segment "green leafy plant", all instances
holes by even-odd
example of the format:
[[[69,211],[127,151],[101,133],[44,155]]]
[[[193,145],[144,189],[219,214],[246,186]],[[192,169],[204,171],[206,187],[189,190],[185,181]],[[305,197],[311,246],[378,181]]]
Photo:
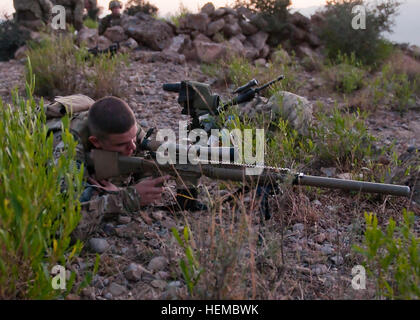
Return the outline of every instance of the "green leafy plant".
[[[409,212],[403,208],[403,221],[397,226],[396,222],[391,218],[385,231],[382,231],[378,224],[378,218],[372,213],[365,213],[366,228],[363,242],[363,246],[354,246],[355,251],[362,254],[366,259],[365,266],[369,275],[375,277],[379,297],[384,297],[392,299],[420,299],[420,240],[415,234],[413,230],[415,217],[413,212]]]
[[[28,66],[28,80],[26,87],[26,99],[21,98],[15,91],[12,104],[5,106],[0,99],[0,133],[2,137],[0,146],[0,299],[49,299],[59,297],[62,293],[52,288],[50,272],[53,266],[59,264],[64,266],[80,253],[82,245],[79,241],[72,245],[70,235],[79,222],[80,216],[80,207],[79,198],[82,190],[83,168],[79,170],[74,162],[76,142],[69,131],[69,118],[63,117],[62,139],[64,146],[62,155],[55,160],[53,154],[53,136],[49,134],[42,100],[38,108],[33,97],[35,78],[32,74],[30,60]],[[68,292],[71,288],[75,276],[74,273],[68,284]]]
[[[363,87],[364,82],[364,78],[366,74],[360,61],[357,60],[355,54],[353,53],[348,56],[347,54],[342,54],[339,52],[333,64],[330,61],[329,67],[326,71],[327,79],[331,82],[333,86],[337,91],[349,94]]]
[[[190,295],[194,295],[194,288],[197,284],[203,271],[204,271],[200,266],[195,256],[192,248],[190,244],[190,233],[189,229],[186,225],[183,231],[183,239],[179,234],[178,230],[176,228],[172,228],[172,232],[178,243],[182,248],[187,259],[181,259],[179,263],[182,273],[187,285]]]
[[[97,29],[99,24],[98,21],[92,19],[92,18],[88,18],[84,20],[84,26],[91,29]]]
[[[317,114],[318,123],[314,129],[313,133],[313,139],[316,145],[316,154],[325,165],[330,165],[334,164],[339,167],[343,167],[348,170],[354,166],[359,166],[372,155],[372,143],[376,140],[368,131],[364,121],[368,115],[364,112],[348,113],[343,113],[335,107],[331,115],[321,112]]]

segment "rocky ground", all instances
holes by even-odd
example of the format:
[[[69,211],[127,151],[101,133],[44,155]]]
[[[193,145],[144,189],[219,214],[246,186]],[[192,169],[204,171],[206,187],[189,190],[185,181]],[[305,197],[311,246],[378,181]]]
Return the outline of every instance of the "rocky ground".
[[[408,200],[385,197],[380,198],[351,196],[343,192],[319,190],[286,189],[283,195],[272,201],[272,218],[263,224],[259,218],[252,192],[239,200],[237,207],[228,201],[219,207],[221,212],[172,212],[164,207],[171,200],[174,189],[169,187],[159,208],[149,207],[136,214],[120,217],[104,223],[100,232],[86,244],[82,255],[68,267],[78,275],[78,281],[91,267],[97,252],[101,257],[99,271],[91,284],[80,292],[71,294],[68,299],[180,299],[188,297],[188,291],[178,265],[183,254],[170,229],[174,227],[181,231],[186,224],[190,225],[194,237],[195,247],[200,253],[199,261],[205,271],[195,297],[202,298],[325,299],[374,298],[373,284],[368,281],[368,290],[354,291],[351,286],[351,270],[353,266],[361,263],[361,257],[352,252],[352,244],[359,243],[361,239],[363,212],[373,210],[380,214],[381,221],[401,213],[401,208],[409,207],[420,215],[419,209],[411,206]],[[142,127],[170,128],[178,130],[178,120],[186,120],[187,116],[181,115],[176,94],[164,92],[161,87],[163,83],[190,79],[210,83],[214,80],[203,74],[199,65],[191,64],[148,63],[133,61],[125,71],[122,83],[127,92],[125,99],[135,112]],[[420,114],[418,110],[411,110],[402,117],[397,112],[381,109],[369,116],[367,123],[371,133],[379,138],[380,143],[389,144],[395,139],[398,150],[402,152],[410,146],[420,146]],[[23,77],[24,67],[20,61],[0,62],[0,95],[4,102],[11,102],[10,90],[16,87],[23,92]],[[309,86],[318,79],[316,74],[302,73],[301,78],[309,83],[306,96],[313,102],[318,100],[332,106],[335,99],[317,95]],[[201,181],[208,189],[213,200],[228,194],[234,195],[236,189],[220,190],[216,182]],[[244,222],[247,227],[243,230],[235,223],[242,220],[240,214],[244,208],[249,209]],[[235,271],[224,265],[222,256],[234,266]],[[215,279],[228,285],[215,284]],[[240,235],[246,235],[244,240],[240,241]],[[226,249],[235,249],[235,254]],[[260,234],[259,241],[254,240]]]

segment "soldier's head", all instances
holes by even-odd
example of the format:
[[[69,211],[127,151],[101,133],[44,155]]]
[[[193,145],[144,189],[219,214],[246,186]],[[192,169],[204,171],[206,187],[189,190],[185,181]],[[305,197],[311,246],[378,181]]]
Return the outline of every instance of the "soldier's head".
[[[90,133],[89,140],[95,148],[110,151],[118,152],[122,155],[127,156],[131,156],[136,148],[136,139],[137,129],[136,120],[133,112],[127,104],[127,103],[120,99],[115,97],[105,97],[95,102],[90,108],[88,115],[88,125]]]
[[[109,9],[112,13],[112,15],[116,16],[120,15],[120,10],[121,12],[122,7],[121,3],[118,1],[111,1],[109,4]]]

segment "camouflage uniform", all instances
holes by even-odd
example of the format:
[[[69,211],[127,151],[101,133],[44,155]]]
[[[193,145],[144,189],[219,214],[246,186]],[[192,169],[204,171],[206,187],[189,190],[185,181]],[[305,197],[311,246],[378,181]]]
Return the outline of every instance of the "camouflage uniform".
[[[53,4],[56,5],[63,5],[66,11],[66,22],[71,24],[76,28],[74,29],[79,30],[83,28],[83,20],[84,4],[84,0],[52,0]]]
[[[106,29],[110,27],[117,26],[121,25],[122,15],[115,16],[111,14],[110,14],[101,19],[100,21],[98,29],[99,33],[99,35],[103,35],[101,34],[105,33]]]
[[[16,11],[15,18],[18,24],[31,29],[39,29],[49,22],[52,12],[52,4],[50,0],[12,0]]]
[[[80,199],[81,203],[81,220],[72,235],[73,239],[77,239],[84,240],[97,231],[101,223],[105,220],[123,214],[132,213],[140,210],[140,196],[133,185],[142,177],[132,175],[108,180],[119,187],[120,191],[107,191],[97,186],[92,185],[87,182],[84,183],[84,190]],[[92,168],[88,165],[87,154],[94,147],[88,140],[90,133],[87,123],[88,115],[88,111],[84,111],[77,114],[71,119],[70,130],[78,144],[76,148],[76,161],[79,167],[83,164],[85,169],[84,172],[85,179],[94,173]],[[58,117],[48,120],[48,126],[54,133],[55,157],[59,156],[63,144],[60,139],[61,131],[61,121],[59,113],[55,112]],[[139,146],[146,133],[139,127],[137,138],[137,147],[134,156],[139,156],[141,152]],[[48,110],[47,115],[53,115],[54,111]]]
[[[85,8],[87,8],[87,16],[85,16],[85,18],[89,18],[97,22],[98,18],[99,9],[97,5],[97,0],[85,0],[85,4],[86,2],[89,4],[89,8],[85,5]]]

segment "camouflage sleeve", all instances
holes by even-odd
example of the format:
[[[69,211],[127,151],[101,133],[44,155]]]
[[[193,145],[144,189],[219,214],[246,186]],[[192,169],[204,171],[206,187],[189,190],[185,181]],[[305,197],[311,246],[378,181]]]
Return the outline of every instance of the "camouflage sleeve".
[[[53,5],[50,0],[40,0],[40,4],[42,11],[43,18],[44,22],[48,22],[51,18],[52,13],[52,9]]]
[[[98,30],[99,35],[101,35],[105,32],[109,25],[110,16],[109,15],[100,20]]]
[[[76,0],[75,6],[74,9],[74,26],[76,30],[79,30],[83,28],[83,22],[84,4],[84,0]]]
[[[104,220],[120,214],[124,214],[136,212],[140,210],[140,196],[134,187],[128,187],[123,189],[118,192],[108,193],[101,195],[98,194],[92,197],[89,201],[85,201],[81,203],[81,218],[78,225],[71,235],[75,239],[85,240],[98,231],[101,223]],[[87,188],[84,193],[89,189]]]

